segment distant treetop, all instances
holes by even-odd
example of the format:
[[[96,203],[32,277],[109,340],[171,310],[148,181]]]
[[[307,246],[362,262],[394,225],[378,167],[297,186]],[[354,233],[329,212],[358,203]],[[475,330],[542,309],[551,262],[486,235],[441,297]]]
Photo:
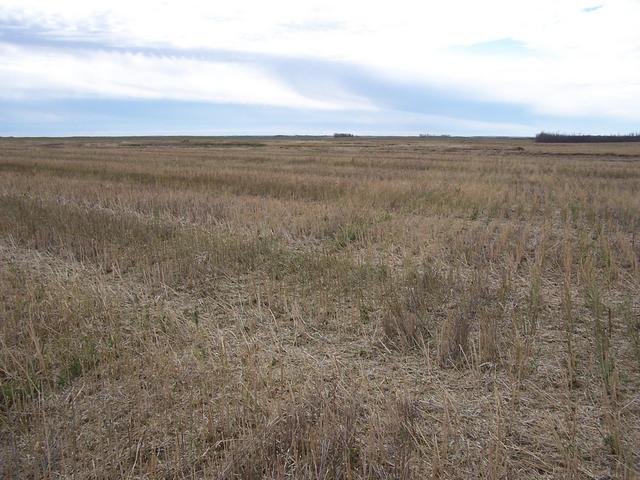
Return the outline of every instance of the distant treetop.
[[[640,142],[640,134],[637,133],[625,135],[586,135],[566,134],[542,132],[536,135],[535,140],[538,143],[602,143],[625,142]]]

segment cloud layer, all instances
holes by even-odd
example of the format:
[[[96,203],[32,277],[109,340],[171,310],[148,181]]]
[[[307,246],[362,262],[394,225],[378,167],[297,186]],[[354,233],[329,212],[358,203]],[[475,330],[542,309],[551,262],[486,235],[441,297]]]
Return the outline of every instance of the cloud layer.
[[[515,2],[505,0],[432,2],[400,0],[390,3],[333,0],[298,2],[292,0],[216,2],[189,0],[156,2],[148,1],[0,0],[0,99],[6,102],[70,99],[128,99],[132,101],[179,101],[261,106],[318,112],[334,112],[337,120],[356,119],[406,118],[434,120],[441,117],[443,130],[453,119],[467,131],[523,132],[547,125],[592,125],[600,118],[600,129],[630,128],[640,120],[640,1],[616,0],[594,3],[582,0]],[[450,100],[450,112],[435,97],[434,91]],[[415,94],[417,108],[406,101],[406,92]],[[467,108],[458,108],[461,101],[468,102]]]

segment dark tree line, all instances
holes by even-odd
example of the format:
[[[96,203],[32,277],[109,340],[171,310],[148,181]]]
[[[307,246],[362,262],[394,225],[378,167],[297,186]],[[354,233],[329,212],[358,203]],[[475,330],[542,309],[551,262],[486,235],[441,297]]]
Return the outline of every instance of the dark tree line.
[[[541,132],[535,136],[535,141],[539,143],[602,143],[625,142],[640,142],[640,134],[636,133],[627,135],[586,135],[566,134]]]

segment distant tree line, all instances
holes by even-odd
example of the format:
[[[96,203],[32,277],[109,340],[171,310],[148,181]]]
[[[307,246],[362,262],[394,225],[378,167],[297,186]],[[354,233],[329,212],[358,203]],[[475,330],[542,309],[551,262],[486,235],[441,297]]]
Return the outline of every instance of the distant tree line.
[[[348,138],[353,137],[356,135],[349,133],[334,133],[334,138]]]
[[[625,142],[640,142],[640,134],[636,133],[627,135],[586,135],[566,134],[541,132],[535,136],[535,141],[539,143],[602,143]]]

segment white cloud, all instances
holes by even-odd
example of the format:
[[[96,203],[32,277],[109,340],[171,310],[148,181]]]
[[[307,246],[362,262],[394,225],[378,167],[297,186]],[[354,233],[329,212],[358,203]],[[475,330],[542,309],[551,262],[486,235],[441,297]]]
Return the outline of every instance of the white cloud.
[[[526,136],[534,134],[536,129],[530,125],[515,123],[497,122],[474,120],[452,116],[416,113],[401,111],[386,111],[384,115],[384,121],[388,125],[396,125],[400,130],[392,133],[400,135],[415,135],[417,126],[422,126],[423,131],[418,133],[443,134],[454,132],[458,134],[466,134],[472,131],[474,135],[507,135]],[[378,126],[381,120],[377,115],[364,113],[354,118],[363,129],[364,134],[375,134],[379,132]],[[372,130],[366,130],[367,125]]]
[[[368,101],[344,95],[333,98],[315,98],[301,94],[259,68],[248,65],[229,62],[214,62],[164,56],[98,51],[63,52],[53,49],[48,50],[12,46],[0,43],[0,98],[27,98],[35,94],[45,94],[56,97],[106,97],[152,99],[165,99],[278,106],[327,110],[356,109],[374,109]]]
[[[122,46],[222,50],[348,62],[367,68],[395,81],[453,87],[478,98],[522,104],[542,113],[562,115],[597,115],[640,119],[640,3],[636,0],[603,0],[601,9],[584,11],[594,3],[586,0],[541,0],[534,2],[453,0],[445,2],[402,0],[387,2],[328,0],[297,1],[293,0],[216,2],[192,0],[150,1],[0,0],[0,18],[39,26],[63,37],[87,38]],[[370,103],[346,93],[335,98],[309,98],[261,70],[246,71],[248,67],[178,59],[148,59],[118,54],[97,54],[94,59],[68,56],[63,59],[69,70],[77,69],[90,79],[84,86],[119,94],[153,96],[169,91],[178,96],[236,101],[328,108],[372,108]],[[517,56],[485,56],[450,48],[506,38],[520,42],[535,54]],[[43,62],[36,52],[27,52],[34,64]],[[25,82],[30,74],[22,62]],[[97,68],[82,68],[86,61]],[[6,68],[1,82],[8,82]],[[90,72],[102,71],[101,79]]]

